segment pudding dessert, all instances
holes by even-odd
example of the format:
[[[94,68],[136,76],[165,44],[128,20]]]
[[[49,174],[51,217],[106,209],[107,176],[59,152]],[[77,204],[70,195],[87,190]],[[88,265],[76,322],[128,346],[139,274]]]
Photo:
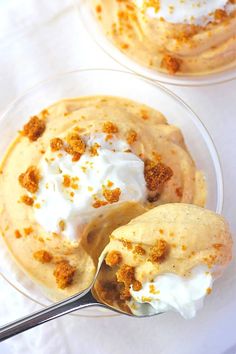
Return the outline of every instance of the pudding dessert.
[[[138,316],[155,314],[170,311],[177,311],[186,319],[194,317],[197,311],[202,307],[204,298],[211,293],[214,280],[220,276],[231,259],[232,253],[232,240],[227,223],[222,217],[208,210],[189,204],[174,203],[159,206],[134,219],[127,224],[111,232],[110,241],[101,255],[101,261],[105,258],[105,262],[102,266],[94,291],[95,295],[100,301],[134,314]]]
[[[202,75],[225,70],[234,66],[236,58],[236,0],[187,0],[183,1],[177,0],[124,0],[120,1],[114,0],[91,0],[92,6],[96,16],[108,38],[125,54],[141,64],[155,70],[173,75]]]
[[[57,300],[70,296],[83,290],[91,284],[97,267],[99,256],[109,241],[109,237],[113,231],[136,217],[157,206],[168,203],[186,203],[204,206],[206,197],[204,177],[197,169],[187,149],[181,132],[177,127],[168,124],[165,117],[159,112],[149,107],[123,98],[96,96],[62,100],[29,119],[7,151],[0,167],[0,229],[9,250],[19,266],[42,288],[49,298]]]

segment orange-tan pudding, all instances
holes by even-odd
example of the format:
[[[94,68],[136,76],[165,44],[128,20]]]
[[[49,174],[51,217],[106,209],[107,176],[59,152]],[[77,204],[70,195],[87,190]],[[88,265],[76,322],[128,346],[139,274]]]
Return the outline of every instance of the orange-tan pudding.
[[[235,65],[236,55],[236,0],[187,0],[183,1],[177,0],[121,0],[90,0],[94,11],[105,33],[121,51],[143,65],[155,70],[170,74],[181,75],[201,75],[224,70]]]
[[[141,104],[122,98],[96,96],[74,99],[66,99],[54,104],[29,120],[10,146],[0,166],[0,225],[2,234],[10,252],[20,267],[36,282],[40,285],[48,296],[53,299],[61,299],[85,289],[91,282],[94,276],[99,256],[109,241],[110,234],[118,227],[126,224],[135,217],[159,205],[169,203],[186,203],[204,206],[206,195],[204,179],[201,173],[197,169],[186,147],[180,129],[167,123],[166,119],[160,112]],[[171,242],[179,247],[178,240]]]

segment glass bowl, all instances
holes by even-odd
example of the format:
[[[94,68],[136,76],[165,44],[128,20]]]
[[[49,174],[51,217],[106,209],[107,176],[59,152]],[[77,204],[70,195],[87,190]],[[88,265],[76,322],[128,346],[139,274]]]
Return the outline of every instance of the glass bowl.
[[[12,103],[7,109],[0,119],[0,131],[2,132],[0,142],[0,158],[2,158],[9,144],[15,138],[16,133],[29,118],[53,103],[63,98],[96,95],[108,95],[124,97],[150,106],[158,110],[164,114],[170,123],[176,125],[182,130],[187,146],[195,161],[198,168],[204,172],[208,188],[208,197],[206,207],[215,211],[221,214],[223,203],[223,182],[222,173],[218,156],[216,150],[209,134],[199,119],[187,104],[167,89],[158,84],[131,73],[120,71],[101,69],[89,69],[87,70],[81,70],[65,73],[38,84]],[[1,258],[0,267],[0,271],[3,277],[17,290],[32,300],[43,306],[51,305],[51,301],[44,296],[39,287],[34,284],[15,264],[11,257],[4,242],[0,236],[0,254]],[[78,315],[83,316],[115,316],[111,311],[92,308],[91,310],[87,309],[79,312]]]
[[[152,69],[150,69],[136,62],[116,47],[109,38],[106,37],[99,22],[94,15],[91,6],[91,0],[74,0],[75,6],[82,22],[87,31],[99,46],[101,48],[115,61],[131,71],[150,79],[165,84],[177,86],[190,86],[194,87],[201,86],[206,86],[233,81],[236,77],[236,67],[221,70],[219,72],[206,75],[180,76],[175,76],[162,73]]]

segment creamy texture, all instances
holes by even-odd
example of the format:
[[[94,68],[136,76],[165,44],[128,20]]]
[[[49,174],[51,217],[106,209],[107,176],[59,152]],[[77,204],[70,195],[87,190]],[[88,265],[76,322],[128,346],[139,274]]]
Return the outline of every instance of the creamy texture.
[[[160,9],[156,13],[152,8],[152,3],[157,7],[159,2],[147,1],[146,7],[142,6],[145,1],[137,0],[133,2],[126,0],[121,1],[111,0],[91,0],[96,15],[107,37],[124,53],[139,63],[151,69],[173,75],[187,75],[191,76],[204,75],[221,71],[231,68],[235,65],[236,51],[236,4],[226,0],[192,1],[179,1],[175,0],[160,1]],[[175,6],[172,10],[170,5]]]
[[[62,235],[73,241],[77,241],[79,232],[82,232],[82,228],[93,219],[99,216],[104,208],[108,208],[112,206],[103,206],[99,208],[94,208],[93,204],[95,201],[94,196],[100,200],[107,201],[103,196],[103,188],[110,190],[115,188],[119,188],[121,192],[119,199],[115,204],[127,201],[138,202],[144,203],[146,199],[146,183],[144,177],[144,165],[143,161],[131,152],[125,152],[131,148],[127,143],[114,137],[106,142],[106,134],[98,133],[84,139],[87,146],[86,151],[76,163],[72,161],[72,156],[64,152],[58,157],[58,153],[49,153],[42,162],[40,166],[41,175],[42,177],[37,195],[36,202],[40,204],[40,208],[35,208],[35,216],[38,223],[48,232],[53,232],[60,233],[60,221],[65,221],[65,226]],[[63,180],[65,175],[75,180],[76,189],[70,188],[63,186]],[[96,150],[98,155],[92,157],[89,151],[92,146],[97,143],[100,147]],[[111,182],[113,187],[108,187]],[[51,162],[50,157],[54,158]]]
[[[134,314],[139,316],[142,315],[154,314],[171,311],[179,312],[186,320],[194,317],[198,310],[202,308],[204,299],[211,291],[213,283],[213,277],[207,266],[199,266],[191,271],[191,275],[184,277],[171,273],[163,274],[156,277],[153,282],[147,282],[142,284],[143,288],[139,291],[130,290],[132,298],[129,304],[131,310]]]
[[[228,0],[183,0],[185,1],[177,0],[162,0],[158,1],[158,5],[154,6],[147,5],[148,1],[142,0],[134,0],[135,4],[149,16],[158,20],[163,19],[170,23],[179,24],[191,24],[203,26],[207,25],[209,22],[214,21],[214,14],[217,9],[226,10],[228,14],[235,10],[236,6],[235,4],[228,3]]]

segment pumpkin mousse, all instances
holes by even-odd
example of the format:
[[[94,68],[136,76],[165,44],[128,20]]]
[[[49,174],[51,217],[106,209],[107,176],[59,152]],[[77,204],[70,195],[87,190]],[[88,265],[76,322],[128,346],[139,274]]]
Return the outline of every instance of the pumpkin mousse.
[[[109,241],[109,237],[115,229],[126,224],[134,218],[159,205],[169,203],[188,203],[204,206],[206,195],[204,177],[197,169],[186,147],[180,129],[168,124],[166,118],[159,112],[149,107],[123,98],[95,96],[72,99],[66,99],[56,103],[29,119],[10,146],[0,166],[0,229],[9,250],[19,266],[41,287],[48,297],[57,300],[70,296],[87,288],[93,280],[97,266],[99,256]]]
[[[107,37],[125,54],[141,64],[151,69],[172,75],[202,75],[222,71],[235,66],[236,50],[236,0],[187,0],[183,1],[177,0],[135,0],[131,1],[125,0],[120,1],[114,0],[91,0],[93,10]]]
[[[220,216],[210,211],[194,205],[174,203],[159,206],[134,219],[124,226],[119,227],[111,233],[110,241],[101,255],[101,260],[106,258],[95,287],[95,295],[100,301],[134,314],[138,316],[148,315],[172,311],[178,312],[186,319],[194,317],[196,313],[203,305],[204,298],[211,293],[214,280],[220,276],[232,258],[232,240],[227,222]]]

